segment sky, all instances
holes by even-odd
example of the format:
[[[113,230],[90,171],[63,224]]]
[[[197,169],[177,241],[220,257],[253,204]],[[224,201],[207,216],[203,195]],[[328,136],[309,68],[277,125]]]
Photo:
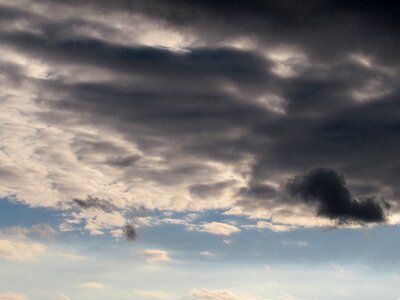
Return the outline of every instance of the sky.
[[[85,0],[0,0],[0,300],[298,300],[400,300],[400,184],[400,55],[400,5],[388,1],[190,0]]]

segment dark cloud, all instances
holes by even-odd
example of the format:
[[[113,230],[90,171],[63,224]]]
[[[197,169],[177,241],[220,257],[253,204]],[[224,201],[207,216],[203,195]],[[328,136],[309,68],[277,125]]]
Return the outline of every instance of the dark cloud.
[[[384,222],[386,219],[386,211],[389,207],[386,202],[379,202],[374,198],[354,199],[346,185],[344,178],[333,169],[319,167],[311,170],[307,174],[296,176],[290,179],[285,188],[291,197],[299,198],[304,201],[317,204],[317,215],[339,220],[340,223],[345,223],[353,221],[360,222]]]
[[[123,168],[132,166],[134,163],[140,159],[140,156],[136,155],[130,155],[128,156],[119,156],[111,158],[106,161],[106,164],[117,167],[121,167]]]
[[[241,207],[248,211],[252,211],[273,208],[278,203],[276,203],[281,196],[280,191],[276,188],[266,184],[258,183],[255,181],[248,186],[240,189],[237,194],[238,202],[237,200],[236,205]]]
[[[28,79],[37,90],[35,101],[45,109],[38,115],[46,124],[65,125],[73,121],[80,125],[90,125],[113,132],[134,143],[146,155],[164,158],[165,166],[158,168],[135,168],[142,160],[115,145],[86,137],[77,137],[71,147],[80,162],[93,153],[106,156],[102,163],[121,168],[128,183],[133,173],[144,180],[163,185],[183,184],[194,198],[216,197],[230,185],[222,182],[203,184],[214,171],[207,163],[213,161],[241,171],[250,182],[237,193],[238,206],[255,209],[287,206],[275,188],[265,183],[270,180],[278,183],[289,174],[297,174],[318,165],[328,165],[345,172],[349,179],[349,189],[335,170],[314,169],[305,175],[293,178],[287,187],[290,194],[317,206],[317,214],[341,221],[384,222],[386,217],[385,206],[373,198],[358,198],[370,190],[389,199],[392,204],[398,202],[400,173],[399,155],[400,151],[399,61],[398,49],[400,45],[398,7],[385,2],[366,1],[361,4],[344,1],[328,2],[315,0],[300,4],[293,1],[187,1],[183,0],[161,1],[117,1],[109,2],[68,0],[64,1],[46,1],[49,7],[86,9],[93,17],[86,20],[83,12],[74,18],[58,20],[25,12],[21,9],[0,7],[0,15],[8,15],[14,22],[24,19],[36,30],[1,28],[0,42],[15,51],[45,62],[63,75],[44,80]],[[195,42],[181,51],[153,46],[141,45],[135,41],[124,43],[111,40],[118,30],[113,26],[115,19],[102,14],[109,11],[138,14],[169,29],[193,36]],[[308,58],[294,76],[282,77],[272,71],[277,62],[267,55],[268,51],[287,48]],[[106,211],[117,209],[109,201],[92,197],[85,200],[75,199],[74,204],[82,209],[96,208]],[[28,78],[16,64],[4,61],[0,64],[10,71],[9,79],[15,82]],[[229,46],[230,42],[243,38],[253,39],[253,48],[239,49]],[[81,75],[80,71],[86,74],[106,73],[106,80]],[[276,97],[282,100],[280,113],[275,112],[273,105]],[[361,54],[368,58],[367,64],[352,58],[352,54]],[[101,22],[94,22],[97,12],[105,19]],[[351,188],[354,181],[363,185],[362,189]],[[293,62],[289,59],[282,64],[289,68]],[[358,92],[367,99],[355,99]]]
[[[128,241],[133,241],[137,239],[138,238],[137,233],[133,226],[128,224],[124,227],[124,232],[123,230],[124,235]]]
[[[224,82],[247,83],[265,81],[266,61],[260,56],[255,53],[249,53],[239,50],[220,47],[216,48],[199,48],[179,53],[155,47],[137,46],[136,47],[120,45],[102,40],[89,37],[76,37],[70,40],[64,36],[54,36],[44,33],[40,35],[27,32],[0,32],[0,40],[4,43],[29,54],[41,58],[45,55],[46,61],[61,64],[72,64],[93,66],[132,75],[137,74],[149,76],[157,82],[157,79],[180,80],[193,86],[193,79],[202,80],[211,85]],[[186,77],[189,72],[191,74],[190,78]]]
[[[332,1],[314,0],[299,4],[295,1],[285,1],[271,0],[231,1],[227,0],[219,1],[187,0],[161,1],[162,0],[142,1],[128,0],[109,3],[94,1],[71,1],[63,1],[63,5],[72,6],[81,6],[102,12],[109,10],[115,12],[128,11],[132,13],[144,15],[159,22],[165,22],[165,26],[172,26],[175,30],[187,31],[197,35],[210,44],[242,37],[254,37],[260,42],[266,45],[293,45],[303,49],[312,56],[321,60],[327,61],[338,58],[344,53],[351,52],[370,53],[377,59],[389,65],[394,62],[399,62],[397,51],[400,41],[398,33],[400,25],[398,18],[399,6],[392,2],[370,0],[354,3],[347,1]],[[58,1],[50,0],[49,3],[58,3]]]
[[[225,188],[229,186],[230,182],[217,182],[219,183],[209,184],[195,184],[190,186],[189,188],[189,192],[195,197],[199,198],[218,197],[222,193]]]
[[[93,208],[102,210],[106,212],[108,212],[119,209],[118,208],[115,204],[113,204],[111,200],[102,199],[89,195],[86,200],[78,199],[74,199],[72,200],[74,205],[75,205],[81,209],[85,210],[86,209],[91,209]]]

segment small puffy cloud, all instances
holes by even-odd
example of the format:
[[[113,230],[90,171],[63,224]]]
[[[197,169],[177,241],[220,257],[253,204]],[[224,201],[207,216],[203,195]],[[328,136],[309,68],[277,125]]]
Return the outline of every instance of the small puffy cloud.
[[[27,296],[25,294],[12,292],[9,292],[5,293],[1,293],[0,296],[0,300],[28,300]]]
[[[219,290],[197,289],[192,289],[190,293],[194,298],[202,300],[253,300],[249,296],[236,294],[231,291],[227,290]]]
[[[201,225],[200,230],[201,231],[217,235],[221,235],[228,236],[241,231],[240,230],[239,228],[233,225],[228,224],[219,222],[211,222],[209,223],[205,223]]]
[[[46,249],[44,245],[38,243],[22,240],[4,239],[0,239],[0,258],[11,260],[20,261],[30,261],[35,259],[39,255],[44,253]]]
[[[96,282],[87,282],[82,284],[81,285],[82,288],[99,289],[102,289],[103,287],[104,286]]]
[[[160,290],[135,290],[133,293],[133,294],[142,298],[151,299],[156,299],[163,300],[172,299],[174,296],[174,294]]]
[[[169,255],[167,251],[152,249],[146,249],[148,250],[144,250],[139,254],[143,255],[148,263],[153,263],[169,261],[170,259]]]

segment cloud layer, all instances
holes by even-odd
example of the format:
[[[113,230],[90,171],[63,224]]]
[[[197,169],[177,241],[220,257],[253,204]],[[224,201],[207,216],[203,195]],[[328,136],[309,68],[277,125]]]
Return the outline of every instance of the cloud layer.
[[[399,156],[399,59],[397,54],[400,43],[396,6],[368,1],[361,4],[315,1],[302,5],[277,1],[130,1],[126,0],[107,3],[96,1],[3,1],[0,7],[1,22],[0,37],[1,130],[0,173],[0,196],[37,206],[63,210],[67,213],[62,229],[66,232],[82,225],[92,234],[99,235],[108,231],[115,236],[135,240],[136,233],[130,211],[202,212],[210,209],[263,220],[258,228],[274,228],[279,231],[298,226],[323,226],[354,221],[361,223],[398,222],[400,173]],[[212,221],[201,225],[203,231],[225,235],[239,232],[241,228]],[[288,201],[281,188],[291,177],[287,189],[292,196],[303,201]],[[346,174],[346,185],[338,174]],[[312,169],[326,165],[329,169]],[[390,215],[385,214],[390,204]]]

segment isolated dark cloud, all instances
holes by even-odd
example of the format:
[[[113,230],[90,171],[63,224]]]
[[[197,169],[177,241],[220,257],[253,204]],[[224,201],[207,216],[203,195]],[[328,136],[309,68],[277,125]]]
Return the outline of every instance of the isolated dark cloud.
[[[124,232],[123,230],[124,235],[128,241],[133,241],[137,239],[138,238],[137,233],[135,229],[132,225],[127,224],[124,228]]]
[[[387,211],[389,207],[386,202],[379,202],[374,198],[354,199],[346,185],[344,178],[333,169],[319,167],[311,170],[304,175],[295,176],[289,180],[285,187],[290,196],[298,198],[306,202],[316,203],[318,215],[338,220],[342,223],[346,223],[351,221],[364,222],[385,222]]]

